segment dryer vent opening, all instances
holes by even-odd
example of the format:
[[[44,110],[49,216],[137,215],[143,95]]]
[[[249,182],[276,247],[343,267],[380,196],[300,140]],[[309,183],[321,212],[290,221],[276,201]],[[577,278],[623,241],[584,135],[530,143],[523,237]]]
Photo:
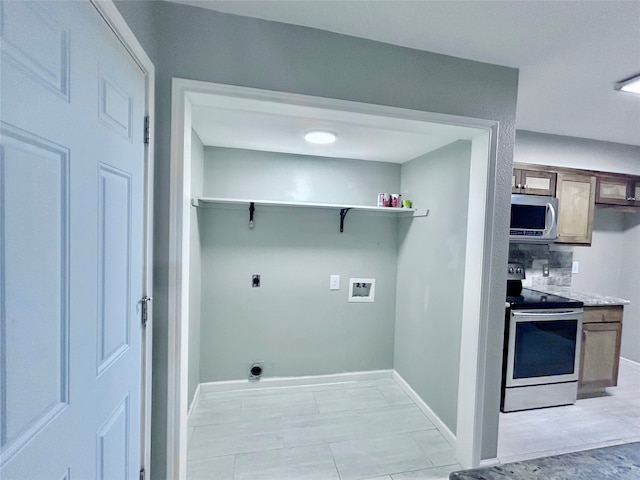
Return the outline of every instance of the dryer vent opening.
[[[249,379],[255,380],[259,380],[261,378],[263,371],[263,363],[261,362],[258,362],[251,364],[249,372]]]

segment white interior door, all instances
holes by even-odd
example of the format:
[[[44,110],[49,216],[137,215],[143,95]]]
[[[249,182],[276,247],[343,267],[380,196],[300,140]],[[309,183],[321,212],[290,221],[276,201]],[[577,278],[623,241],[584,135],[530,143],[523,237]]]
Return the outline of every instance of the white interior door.
[[[143,135],[144,75],[89,1],[60,2],[2,1],[0,13],[1,63],[0,250],[0,479],[41,479],[137,479],[140,463],[141,359],[140,299],[142,295],[144,154]]]

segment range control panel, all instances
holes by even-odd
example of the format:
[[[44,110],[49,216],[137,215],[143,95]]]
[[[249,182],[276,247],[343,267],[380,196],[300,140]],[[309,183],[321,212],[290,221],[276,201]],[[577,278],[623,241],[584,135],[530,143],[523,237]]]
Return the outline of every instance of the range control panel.
[[[521,280],[525,278],[525,270],[523,264],[519,263],[509,263],[508,265],[507,272],[508,276],[507,277],[508,280]]]

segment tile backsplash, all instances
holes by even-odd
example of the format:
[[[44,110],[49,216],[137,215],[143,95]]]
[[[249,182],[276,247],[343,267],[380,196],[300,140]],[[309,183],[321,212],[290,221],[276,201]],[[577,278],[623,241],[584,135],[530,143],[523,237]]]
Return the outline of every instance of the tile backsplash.
[[[524,244],[510,243],[509,248],[509,262],[518,262],[523,264],[525,268],[526,277],[523,281],[523,286],[528,287],[539,285],[571,286],[572,273],[571,273],[573,257],[573,252],[571,247],[552,245]],[[543,267],[546,263],[549,267],[549,277],[543,277]]]

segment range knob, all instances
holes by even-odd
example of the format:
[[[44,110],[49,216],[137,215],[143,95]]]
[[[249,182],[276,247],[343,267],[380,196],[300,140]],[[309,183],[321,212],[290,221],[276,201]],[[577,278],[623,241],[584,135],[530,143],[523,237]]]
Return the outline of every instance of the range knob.
[[[515,271],[517,275],[518,274],[521,274],[523,270],[522,269],[521,267],[517,267]]]
[[[514,272],[514,268],[513,267],[509,267],[508,269],[508,273],[511,274],[515,273]]]

